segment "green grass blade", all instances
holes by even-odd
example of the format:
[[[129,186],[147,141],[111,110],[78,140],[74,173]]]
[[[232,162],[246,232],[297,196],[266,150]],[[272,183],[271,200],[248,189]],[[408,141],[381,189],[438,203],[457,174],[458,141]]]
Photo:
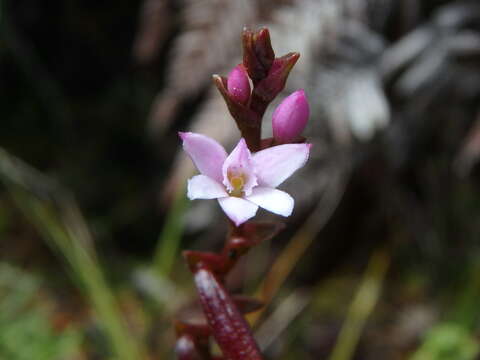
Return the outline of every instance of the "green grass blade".
[[[383,251],[378,251],[372,255],[360,285],[349,308],[348,313],[337,340],[337,342],[328,360],[347,360],[352,359],[366,321],[373,310],[377,302],[380,295],[383,283],[389,264],[389,256]]]
[[[185,189],[182,186],[176,193],[171,207],[167,216],[166,221],[159,237],[154,257],[154,263],[153,265],[158,274],[165,276],[169,275],[177,258],[184,227],[184,215],[188,205],[188,201],[185,195]]]
[[[129,333],[114,296],[107,284],[100,266],[94,252],[89,231],[72,197],[63,189],[57,185],[50,179],[0,149],[0,181],[4,183],[7,189],[17,205],[34,225],[50,247],[57,251],[65,258],[77,280],[81,285],[92,306],[96,312],[106,334],[116,358],[122,360],[139,360],[145,358],[140,346]]]

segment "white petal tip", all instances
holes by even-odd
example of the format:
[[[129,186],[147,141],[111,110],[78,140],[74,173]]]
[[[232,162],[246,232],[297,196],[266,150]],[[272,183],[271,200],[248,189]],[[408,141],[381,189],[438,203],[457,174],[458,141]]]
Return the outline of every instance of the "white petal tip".
[[[232,220],[236,227],[238,227],[247,221],[248,220],[242,220],[236,221]]]
[[[293,212],[294,205],[294,201],[292,197],[291,201],[292,200],[290,204],[286,204],[284,207],[275,209],[277,211],[272,211],[275,213],[284,217],[289,217]]]
[[[282,216],[284,217],[288,217],[292,215],[294,206],[293,199],[292,200],[292,204],[285,208],[284,208],[277,212],[277,214]]]
[[[248,200],[265,209],[276,214],[286,217],[290,216],[292,214],[294,206],[294,199],[287,193],[277,189],[261,187],[258,187],[253,190],[252,195],[247,197]]]
[[[223,198],[218,199],[220,205],[226,214],[229,218],[237,227],[245,222],[251,218],[254,217],[258,209],[258,206],[242,198],[230,197]]]

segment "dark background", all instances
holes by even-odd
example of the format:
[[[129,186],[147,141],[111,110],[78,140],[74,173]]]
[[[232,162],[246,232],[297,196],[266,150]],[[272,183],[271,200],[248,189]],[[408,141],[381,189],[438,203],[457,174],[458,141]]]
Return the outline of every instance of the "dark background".
[[[296,231],[318,215],[317,227],[309,228],[313,241],[287,278],[283,296],[299,289],[308,291],[308,312],[302,308],[266,353],[269,358],[316,359],[330,355],[350,303],[372,254],[380,252],[389,265],[386,278],[374,276],[382,292],[361,337],[354,359],[404,359],[426,347],[427,351],[415,359],[475,359],[475,350],[465,355],[459,351],[478,347],[478,307],[474,304],[480,293],[478,265],[480,205],[478,159],[480,152],[480,5],[475,1],[340,1],[329,6],[327,1],[241,1],[211,0],[79,1],[3,0],[0,4],[0,147],[55,180],[72,193],[95,238],[94,244],[107,278],[121,295],[119,300],[127,315],[141,308],[146,319],[138,332],[152,358],[170,358],[174,340],[169,325],[174,311],[145,298],[132,278],[137,268],[150,264],[172,202],[174,191],[185,184],[176,131],[192,129],[216,137],[215,128],[231,128],[218,140],[227,145],[235,142],[239,134],[209,80],[211,73],[226,73],[241,59],[240,26],[270,26],[274,46],[302,52],[301,63],[293,71],[285,95],[299,87],[305,88],[311,102],[311,122],[305,134],[316,152],[298,180],[287,183],[287,188],[297,199],[295,214],[284,233],[256,256],[265,261],[252,275],[241,271],[237,277],[251,280],[231,280],[234,288],[253,288]],[[0,261],[42,280],[40,288],[49,300],[35,299],[34,304],[50,303],[48,319],[61,319],[84,335],[76,359],[104,358],[108,346],[96,339],[97,320],[63,256],[46,243],[11,198],[7,188],[0,188]],[[195,204],[176,217],[186,219],[180,248],[218,249],[225,227],[217,208]],[[170,282],[193,297],[190,278],[177,250]],[[365,137],[352,125],[357,115],[373,130]],[[455,344],[444,352],[443,325]],[[212,114],[226,120],[211,125]],[[210,210],[212,216],[205,220],[197,214]],[[170,303],[187,302],[172,295]],[[439,332],[428,338],[429,330],[441,328]],[[20,355],[9,354],[8,359],[21,359]],[[365,81],[357,88],[354,81]]]

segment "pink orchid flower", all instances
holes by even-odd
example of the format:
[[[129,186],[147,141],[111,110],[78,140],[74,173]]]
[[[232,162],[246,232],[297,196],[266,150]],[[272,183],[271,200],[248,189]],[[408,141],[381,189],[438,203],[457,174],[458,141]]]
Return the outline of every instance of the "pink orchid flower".
[[[188,188],[187,195],[190,200],[199,199],[217,199],[225,214],[238,226],[254,216],[260,207],[279,215],[287,217],[291,215],[294,205],[294,200],[289,194],[275,188],[305,164],[308,159],[311,144],[287,144],[271,147],[252,154],[248,148],[243,137],[228,156],[225,150],[218,142],[204,135],[188,132],[179,134],[183,142],[183,147],[190,157],[201,174],[193,177],[188,181]]]

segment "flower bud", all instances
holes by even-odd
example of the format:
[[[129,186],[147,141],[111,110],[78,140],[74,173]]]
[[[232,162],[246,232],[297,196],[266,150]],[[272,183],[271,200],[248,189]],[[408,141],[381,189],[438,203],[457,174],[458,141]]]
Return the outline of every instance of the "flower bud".
[[[284,89],[286,81],[291,70],[297,61],[300,55],[299,53],[289,53],[281,57],[275,59],[271,67],[267,76],[257,83],[254,89],[254,96],[258,98],[267,105]]]
[[[245,27],[242,34],[243,52],[243,64],[254,84],[255,84],[263,79],[267,76],[275,58],[275,54],[271,45],[270,35],[268,29],[263,28],[256,32],[252,31]]]
[[[243,104],[247,103],[250,97],[251,90],[249,80],[243,65],[239,64],[229,73],[227,83],[227,88],[229,93],[233,99]]]
[[[298,90],[285,98],[275,110],[273,114],[272,121],[273,135],[275,140],[280,143],[290,143],[300,136],[307,123],[309,115],[309,105],[304,90]]]
[[[271,44],[270,35],[268,29],[264,28],[256,32],[253,36],[253,48],[257,58],[257,60],[262,66],[265,70],[267,74],[271,67],[275,58],[275,55]]]

